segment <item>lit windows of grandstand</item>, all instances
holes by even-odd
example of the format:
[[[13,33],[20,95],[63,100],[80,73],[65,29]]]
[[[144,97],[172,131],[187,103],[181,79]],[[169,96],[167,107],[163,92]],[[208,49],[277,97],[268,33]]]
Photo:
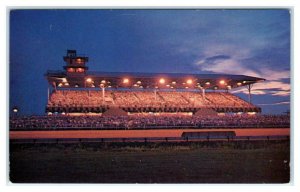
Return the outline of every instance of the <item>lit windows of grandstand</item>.
[[[75,72],[75,68],[69,68],[68,67],[67,72],[71,73]]]

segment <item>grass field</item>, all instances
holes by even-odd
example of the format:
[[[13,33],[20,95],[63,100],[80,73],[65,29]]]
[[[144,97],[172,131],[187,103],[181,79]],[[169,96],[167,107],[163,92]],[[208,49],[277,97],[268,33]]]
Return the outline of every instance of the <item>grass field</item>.
[[[14,183],[285,183],[289,182],[290,176],[290,150],[289,141],[237,141],[231,142],[165,143],[92,143],[70,144],[10,144],[10,181]]]

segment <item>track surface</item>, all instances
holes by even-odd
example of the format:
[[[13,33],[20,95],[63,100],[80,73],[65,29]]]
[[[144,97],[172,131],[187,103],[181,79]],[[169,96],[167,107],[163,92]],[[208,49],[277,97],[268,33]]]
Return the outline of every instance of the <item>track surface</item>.
[[[68,131],[64,130],[65,131],[10,131],[9,135],[10,139],[45,139],[58,138],[56,139],[63,138],[129,138],[144,137],[142,138],[151,137],[181,137],[182,132],[189,132],[212,131],[235,131],[237,136],[276,136],[274,135],[283,136],[290,136],[290,128],[271,128],[273,129],[267,128],[246,128],[248,129],[243,128],[243,129],[184,129],[179,129],[157,130],[80,130],[76,131],[72,130]]]

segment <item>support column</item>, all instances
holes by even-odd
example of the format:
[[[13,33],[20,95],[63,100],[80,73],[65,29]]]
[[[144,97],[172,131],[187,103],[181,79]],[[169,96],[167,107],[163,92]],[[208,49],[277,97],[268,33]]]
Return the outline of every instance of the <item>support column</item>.
[[[53,83],[55,92],[57,91],[56,84],[55,82]]]
[[[155,96],[155,102],[157,99],[157,90],[156,89],[154,90]]]
[[[202,88],[202,96],[205,100],[205,88]]]
[[[252,104],[251,91],[252,86],[253,88],[253,84],[249,84],[248,86],[247,84],[248,94],[248,102]]]
[[[47,89],[47,103],[49,103],[50,95],[50,89],[48,84]]]
[[[102,88],[102,98],[104,102],[105,94],[105,87],[104,86],[100,88]]]

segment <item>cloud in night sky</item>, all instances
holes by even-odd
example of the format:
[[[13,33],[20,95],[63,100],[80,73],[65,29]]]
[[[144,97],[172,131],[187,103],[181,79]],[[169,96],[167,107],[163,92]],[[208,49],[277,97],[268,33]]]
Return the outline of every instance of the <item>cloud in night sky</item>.
[[[290,101],[284,101],[275,103],[267,104],[256,104],[260,106],[273,105],[289,105],[290,103]]]
[[[199,42],[195,42],[198,52],[198,58],[195,59],[194,64],[200,71],[212,72],[213,73],[240,74],[264,78],[268,81],[260,83],[254,84],[252,93],[257,95],[268,94],[275,96],[289,96],[290,92],[290,81],[283,81],[290,79],[290,30],[289,21],[283,22],[281,19],[277,20],[271,20],[269,15],[264,19],[255,21],[258,17],[263,18],[264,13],[260,13],[257,17],[250,18],[246,16],[238,19],[228,18],[232,20],[229,25],[225,22],[218,27],[219,28],[211,31],[207,38],[213,40],[207,40],[210,42],[204,46]],[[241,89],[233,90],[234,93],[248,93],[248,89],[242,88]],[[227,14],[224,19],[228,19]],[[224,32],[220,36],[220,31]],[[266,18],[270,18],[267,22]],[[238,27],[233,27],[238,25]]]
[[[283,70],[273,69],[265,67],[254,70],[244,65],[238,61],[229,56],[221,55],[215,55],[217,56],[208,57],[197,62],[196,65],[203,71],[213,72],[218,73],[223,73],[240,75],[240,74],[259,77],[268,79],[264,82],[258,83],[253,86],[252,94],[268,94],[280,96],[288,96],[290,93],[290,83],[283,82],[281,80],[290,78],[290,70]],[[248,89],[243,88],[232,91],[234,93],[248,93]]]

